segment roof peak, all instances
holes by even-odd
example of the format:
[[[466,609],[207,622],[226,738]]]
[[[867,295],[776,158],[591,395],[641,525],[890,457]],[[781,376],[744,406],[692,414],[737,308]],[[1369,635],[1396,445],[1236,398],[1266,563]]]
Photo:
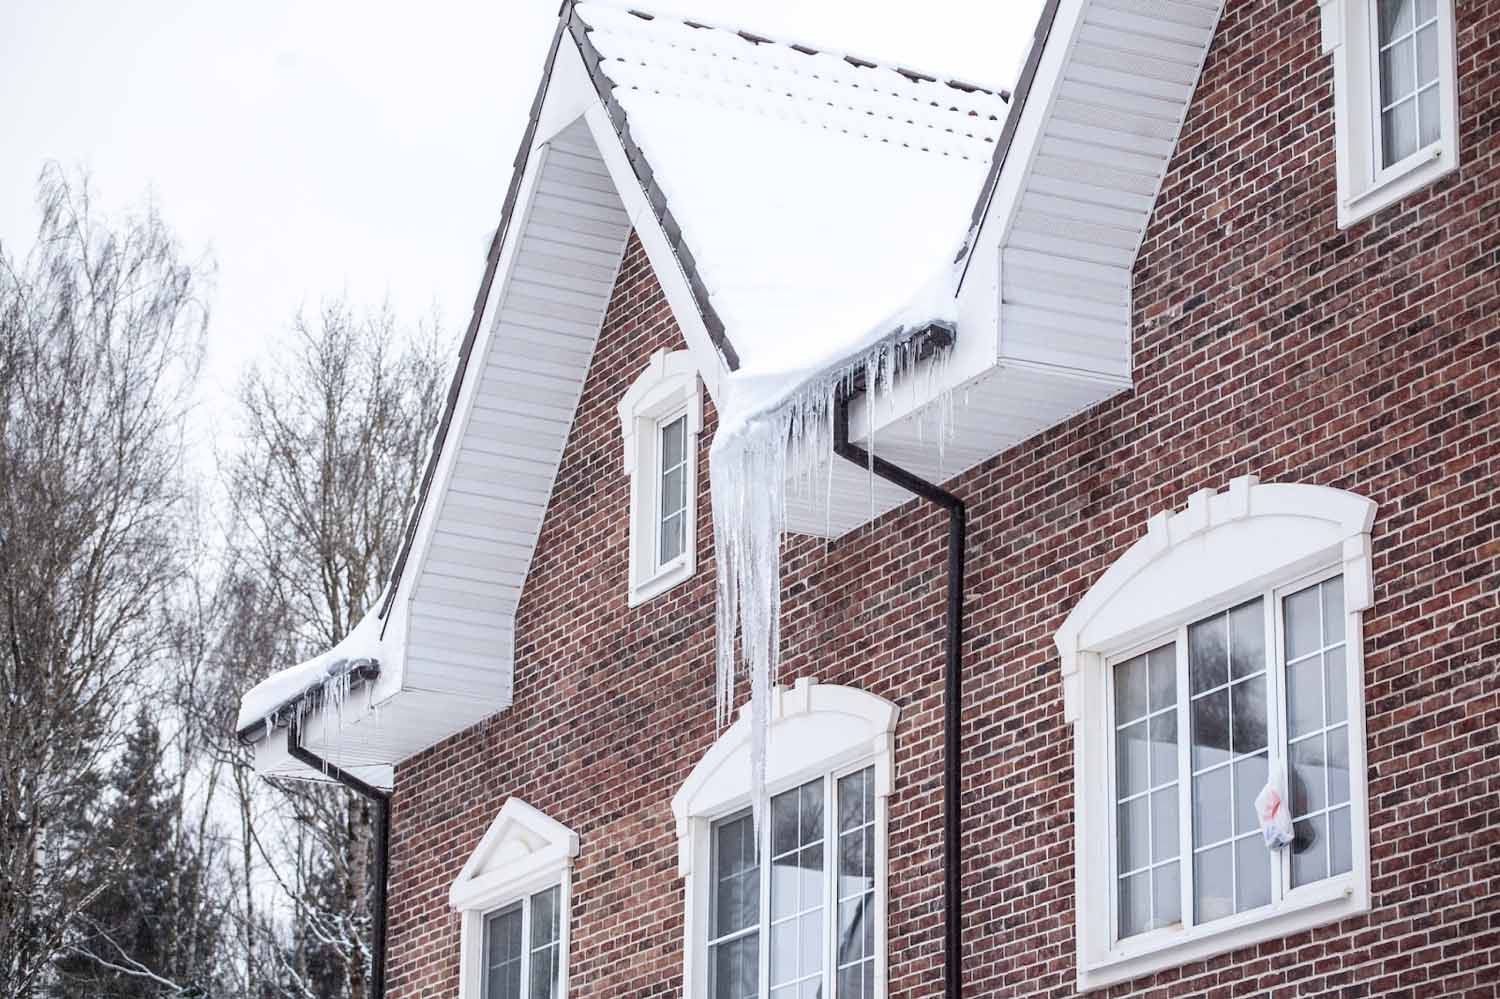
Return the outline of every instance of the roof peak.
[[[808,56],[835,56],[854,68],[889,70],[914,83],[935,83],[963,93],[989,95],[1008,102],[1010,90],[893,62],[873,60],[833,47],[811,45],[789,39],[773,37],[730,25],[718,24],[668,13],[660,13],[631,4],[619,3],[608,0],[582,0],[576,6],[606,9],[629,15],[647,23],[659,21],[681,25],[689,29],[713,32],[717,34],[735,36],[753,46],[770,45]]]

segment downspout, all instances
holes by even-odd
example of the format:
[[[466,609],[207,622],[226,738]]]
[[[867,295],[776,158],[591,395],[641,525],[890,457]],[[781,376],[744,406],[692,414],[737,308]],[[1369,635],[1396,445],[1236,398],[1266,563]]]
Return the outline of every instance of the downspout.
[[[371,999],[385,999],[388,862],[390,823],[390,794],[373,786],[305,748],[301,743],[301,719],[294,718],[289,726],[287,741],[289,754],[309,767],[322,773],[373,802],[375,812],[374,895],[372,907],[371,950]]]
[[[961,782],[960,731],[962,679],[962,650],[966,515],[964,503],[956,496],[849,441],[849,435],[848,395],[841,392],[837,398],[834,422],[834,451],[842,458],[948,511],[948,541],[945,652],[943,817],[944,999],[962,999],[962,912],[960,836],[961,828],[960,799]]]

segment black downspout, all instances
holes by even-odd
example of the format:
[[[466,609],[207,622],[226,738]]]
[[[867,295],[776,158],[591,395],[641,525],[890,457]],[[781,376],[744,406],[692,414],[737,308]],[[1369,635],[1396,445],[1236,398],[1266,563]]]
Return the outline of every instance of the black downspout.
[[[944,906],[944,994],[947,999],[962,999],[961,827],[960,798],[961,785],[960,728],[961,711],[963,610],[966,533],[966,510],[963,502],[956,496],[865,450],[849,440],[848,396],[841,392],[837,398],[834,425],[834,451],[841,457],[910,492],[945,509],[949,517],[945,649],[946,656],[944,722],[943,892]]]
[[[390,794],[373,786],[303,747],[300,740],[300,720],[294,719],[289,726],[287,741],[290,755],[311,768],[322,773],[373,802],[375,813],[374,878],[371,954],[371,999],[385,999],[388,862],[390,823]]]

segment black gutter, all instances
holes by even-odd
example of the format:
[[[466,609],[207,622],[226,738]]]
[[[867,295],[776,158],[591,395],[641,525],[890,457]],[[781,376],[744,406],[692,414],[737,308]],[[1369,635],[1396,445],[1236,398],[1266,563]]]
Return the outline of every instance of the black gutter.
[[[372,902],[371,955],[371,999],[384,999],[386,988],[386,955],[388,867],[390,824],[390,794],[373,786],[305,748],[301,743],[301,720],[294,717],[289,726],[287,741],[289,755],[373,802],[375,813],[374,895]]]
[[[962,924],[961,815],[960,804],[961,782],[960,727],[961,717],[963,612],[966,538],[966,510],[962,499],[849,441],[849,394],[841,392],[835,402],[834,451],[842,458],[948,511],[948,542],[945,646],[943,820],[944,992],[946,999],[962,999]]]

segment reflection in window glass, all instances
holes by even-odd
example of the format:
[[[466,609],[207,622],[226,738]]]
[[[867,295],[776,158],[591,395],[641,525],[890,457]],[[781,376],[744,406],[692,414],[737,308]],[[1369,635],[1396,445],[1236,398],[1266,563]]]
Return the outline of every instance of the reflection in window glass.
[[[1188,628],[1192,781],[1195,919],[1201,924],[1269,903],[1271,896],[1271,856],[1262,843],[1253,801],[1269,775],[1264,599],[1259,598],[1194,624]]]
[[[711,993],[716,999],[754,999],[758,994],[759,968],[759,914],[760,880],[752,815],[746,813],[715,826],[713,841],[713,902],[709,949],[710,953]]]
[[[836,947],[837,999],[869,999],[873,994],[875,975],[875,809],[873,768],[866,768],[838,780],[838,857]]]
[[[483,999],[521,999],[522,934],[523,915],[521,902],[486,916],[484,927],[484,970]]]
[[[660,459],[658,542],[658,566],[666,566],[683,554],[685,539],[687,457],[686,459],[687,417],[683,414],[660,427],[659,455]]]

